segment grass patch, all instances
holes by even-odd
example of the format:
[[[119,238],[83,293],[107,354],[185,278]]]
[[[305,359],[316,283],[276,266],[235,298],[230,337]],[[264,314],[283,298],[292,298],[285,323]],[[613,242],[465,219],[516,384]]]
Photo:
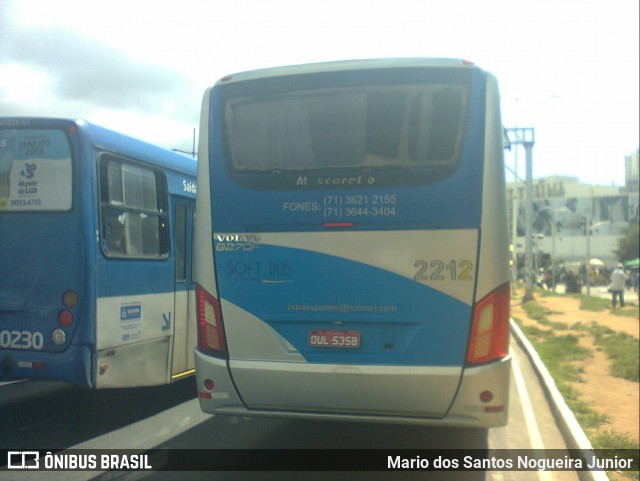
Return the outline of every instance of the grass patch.
[[[571,364],[572,362],[582,360],[591,356],[590,350],[579,345],[579,337],[575,335],[570,334],[559,336],[551,329],[542,329],[536,326],[524,326],[520,319],[514,318],[516,322],[531,341],[541,358],[556,381],[559,380],[565,382],[573,380],[579,375],[580,371],[577,367]],[[552,324],[559,324],[564,328],[568,327],[563,323],[549,323]]]
[[[545,320],[547,315],[552,313],[535,301],[532,301],[521,304],[525,312],[530,319],[538,321]]]
[[[536,339],[539,341],[553,337],[554,335],[553,331],[546,329],[542,329],[538,327],[534,326],[528,326],[523,329],[527,336],[527,337],[531,337]]]
[[[579,345],[579,338],[574,335],[556,336],[553,330],[540,328],[536,326],[524,326],[519,318],[513,318],[520,327],[532,344],[555,382],[557,387],[583,429],[598,429],[609,418],[592,409],[589,404],[581,400],[577,391],[569,383],[581,378],[582,370],[573,363],[588,357],[592,354],[588,349]],[[530,309],[533,314],[544,317],[546,310],[534,302],[522,304],[526,306],[531,305]]]
[[[545,319],[537,321],[541,324],[548,327],[552,329],[561,330],[566,330],[568,326],[566,323],[554,321],[551,321],[545,318]]]
[[[564,323],[551,321],[546,317],[549,315],[558,314],[562,314],[562,312],[552,311],[534,301],[521,304],[524,310],[529,318],[536,321],[540,324],[548,327],[552,329],[565,330],[568,326]]]
[[[576,297],[580,299],[580,309],[595,312],[599,312],[607,310],[611,308],[611,299],[604,299],[597,297],[591,297],[580,295]],[[610,311],[613,315],[638,319],[640,316],[640,310],[638,306],[628,305],[626,307],[613,310]]]
[[[589,330],[589,326],[584,325],[581,321],[571,324],[569,328],[572,330],[584,331],[588,331]]]
[[[599,324],[592,320],[591,325],[585,327],[584,329],[592,335],[596,341],[606,336],[614,335],[617,332],[606,326]]]
[[[585,329],[593,336],[595,345],[601,347],[607,356],[612,362],[610,370],[612,376],[635,382],[640,382],[640,367],[639,340],[627,333],[617,332],[605,326],[598,325],[594,322]]]
[[[611,306],[611,302],[612,301],[595,297],[584,296],[580,296],[580,309],[588,311],[597,312],[602,311],[607,309]]]
[[[601,346],[606,354],[612,362],[610,372],[612,376],[635,382],[640,382],[640,356],[638,350],[639,342],[636,338],[625,333],[611,331],[610,333],[594,335],[596,345]]]
[[[617,316],[624,317],[633,318],[637,320],[640,318],[640,310],[638,306],[628,306],[624,308],[616,309],[611,311],[612,314]]]
[[[544,330],[534,327],[527,327],[523,330],[534,346],[555,382],[557,387],[581,426],[586,429],[597,429],[608,420],[607,416],[599,413],[591,408],[589,404],[581,400],[576,390],[571,387],[570,383],[580,379],[583,370],[573,363],[591,356],[590,350],[579,345],[579,337],[571,335],[556,336],[552,331]]]
[[[536,326],[524,326],[520,318],[513,317],[513,319],[523,332],[527,338],[531,340],[533,339],[542,340],[554,336],[554,332],[549,329],[542,329]]]
[[[590,431],[597,431],[601,426],[609,421],[609,417],[592,409],[590,405],[584,401],[580,400],[576,391],[569,386],[563,385],[559,385],[558,388],[569,407],[580,425],[586,433],[590,440]]]
[[[579,345],[579,337],[570,334],[561,336],[549,336],[542,342],[537,342],[536,349],[555,381],[566,383],[573,381],[579,378],[581,371],[573,362],[582,360],[591,356],[590,350]]]
[[[634,451],[637,453],[640,447],[639,443],[625,434],[619,434],[608,431],[603,431],[601,432],[591,433],[588,437],[594,449],[603,449],[624,450],[625,454],[629,451]],[[624,479],[640,479],[640,473],[637,471],[628,471],[624,472],[624,476],[620,477],[613,475],[614,473],[607,471],[608,478],[613,480]],[[615,474],[621,474],[623,473],[617,472]],[[637,454],[635,456],[637,461]]]
[[[592,405],[580,399],[580,393],[571,385],[584,376],[580,361],[591,356],[591,351],[579,344],[580,338],[586,336],[593,337],[596,348],[605,353],[612,362],[611,375],[639,383],[639,366],[638,339],[625,333],[620,333],[593,321],[589,323],[583,322],[566,323],[550,321],[547,317],[555,312],[532,300],[521,305],[529,319],[536,321],[535,325],[523,326],[521,321],[516,319],[522,330],[534,346],[555,382],[558,389],[595,448],[604,449],[638,449],[638,442],[626,435],[603,430],[601,426],[609,421],[608,416],[593,409]],[[627,317],[638,319],[638,307],[632,306],[612,311],[610,300],[584,296],[577,294],[570,294],[565,296],[579,300],[581,309],[596,313],[604,311]],[[557,335],[557,331],[572,330],[573,334]],[[543,292],[543,296],[555,296],[558,294]]]
[[[592,444],[595,449],[605,449],[636,450],[640,449],[640,444],[636,441],[625,434],[619,434],[608,431],[602,431],[593,435],[591,440]]]

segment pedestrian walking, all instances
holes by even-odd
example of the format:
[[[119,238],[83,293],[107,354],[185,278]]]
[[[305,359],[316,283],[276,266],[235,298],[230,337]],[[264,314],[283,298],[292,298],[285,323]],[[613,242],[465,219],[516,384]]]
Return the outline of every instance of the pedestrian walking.
[[[611,275],[611,285],[610,289],[612,294],[612,308],[616,310],[617,298],[619,298],[621,307],[625,307],[624,294],[625,287],[628,277],[624,270],[623,264],[619,263],[616,268]]]

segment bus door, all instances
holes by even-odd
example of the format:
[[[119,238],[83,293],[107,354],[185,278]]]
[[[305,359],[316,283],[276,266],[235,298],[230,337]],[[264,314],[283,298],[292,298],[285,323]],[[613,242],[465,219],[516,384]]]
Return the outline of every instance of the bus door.
[[[189,323],[189,319],[195,320],[195,313],[189,311],[195,308],[194,289],[191,266],[191,251],[195,206],[195,200],[175,197],[174,206],[175,269],[174,332],[173,354],[171,374],[173,380],[177,379],[194,368],[193,352],[196,342],[196,336],[195,321]]]

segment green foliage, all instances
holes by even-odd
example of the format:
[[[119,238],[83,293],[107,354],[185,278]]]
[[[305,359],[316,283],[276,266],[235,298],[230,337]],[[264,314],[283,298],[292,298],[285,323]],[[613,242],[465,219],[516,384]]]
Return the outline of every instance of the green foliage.
[[[617,247],[612,251],[620,263],[622,262],[637,258],[640,247],[640,225],[634,223],[624,230],[622,237],[618,238]]]

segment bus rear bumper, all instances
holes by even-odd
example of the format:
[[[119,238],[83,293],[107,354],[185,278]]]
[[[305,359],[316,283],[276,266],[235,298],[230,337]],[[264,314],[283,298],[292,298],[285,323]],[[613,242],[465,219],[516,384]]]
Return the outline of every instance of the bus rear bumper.
[[[278,417],[283,418],[351,421],[392,424],[431,425],[482,428],[498,427],[506,425],[508,421],[509,384],[511,368],[511,357],[509,356],[497,362],[481,366],[465,369],[458,392],[447,414],[443,417],[431,418],[412,415],[392,415],[339,412],[296,411],[292,410],[248,409],[239,396],[229,372],[227,361],[203,354],[196,350],[195,355],[197,388],[201,410],[206,413],[235,416]],[[206,379],[214,382],[214,389],[207,389],[204,384]],[[489,394],[480,395],[486,391],[491,392],[491,399],[487,400]]]
[[[446,417],[451,420],[462,419],[473,420],[472,424],[467,425],[487,428],[504,426],[508,423],[509,405],[509,395],[512,357],[509,355],[501,360],[484,365],[475,367],[465,368],[457,395]]]
[[[34,351],[0,351],[0,377],[4,379],[18,379],[53,380],[71,383],[87,387],[92,387],[91,374],[91,354],[87,346],[72,346],[62,353],[53,353]]]
[[[247,410],[244,404],[239,397],[232,380],[228,369],[227,360],[213,357],[202,353],[196,349],[195,354],[196,381],[201,410],[206,413],[221,414],[223,410],[241,411],[245,414],[238,413],[238,415],[247,415]],[[207,389],[203,383],[210,380],[214,383],[213,389]]]

